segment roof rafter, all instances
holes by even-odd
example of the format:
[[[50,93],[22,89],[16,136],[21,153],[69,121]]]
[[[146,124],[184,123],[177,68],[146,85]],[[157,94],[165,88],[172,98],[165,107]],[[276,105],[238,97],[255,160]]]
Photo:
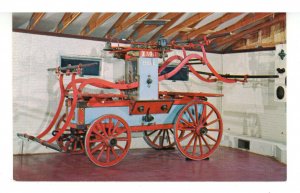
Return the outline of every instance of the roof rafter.
[[[186,28],[187,30],[184,31],[182,30],[175,36],[170,40],[172,41],[178,41],[182,39],[182,37],[183,37],[188,33],[185,31],[190,30],[191,32],[194,28],[199,22],[197,23],[195,23],[191,25]]]
[[[231,32],[235,31],[250,24],[254,23],[260,20],[270,16],[274,14],[272,13],[251,13],[249,14],[237,22],[227,27],[226,28],[215,33],[213,33],[214,35],[219,34]]]
[[[184,13],[181,13],[179,14],[171,19],[172,20],[167,23],[153,35],[149,38],[148,42],[156,41],[159,37],[159,35],[160,37],[165,30],[166,30],[172,25],[182,16],[183,16]]]
[[[146,27],[139,30],[136,30],[134,35],[134,39],[137,40],[144,36],[146,34],[150,32],[156,28],[161,26],[151,25],[150,25]],[[166,14],[159,19],[163,20],[170,20],[180,14],[182,13],[168,13]]]
[[[115,33],[111,36],[113,37],[117,37],[119,35],[125,30],[132,25],[137,21],[141,19],[150,13],[136,13],[134,16],[128,19],[120,25],[115,29]]]
[[[115,31],[115,29],[119,27],[126,19],[130,14],[129,12],[125,12],[127,13],[122,13],[122,14],[112,26],[106,33],[103,37],[108,37],[112,36]]]
[[[172,35],[173,34],[178,32],[184,28],[185,28],[195,23],[197,23],[199,22],[208,16],[212,14],[213,13],[196,13],[196,14],[190,17],[184,21],[168,30],[165,32],[163,34],[164,37],[168,37]]]
[[[136,28],[128,37],[128,39],[132,39],[132,38],[136,31],[138,31],[145,27],[145,25],[146,24],[143,23],[139,24]],[[152,19],[158,14],[156,13],[151,13],[145,18],[148,19]]]
[[[216,41],[216,43],[218,47],[222,46],[226,44],[227,47],[238,41],[240,39],[246,35],[254,33],[266,27],[271,26],[286,19],[286,18],[285,14],[279,14],[281,15],[277,15],[274,19],[269,20],[271,21],[264,22],[250,28],[251,29],[245,30],[243,31],[230,37],[230,38],[223,39],[220,41]]]
[[[74,13],[76,12],[73,13],[65,13],[61,20],[58,24],[55,30],[54,31],[58,33],[63,33],[66,28],[78,17],[82,14],[79,12]]]
[[[240,13],[227,13],[225,14],[219,18],[201,27],[194,31],[190,32],[187,36],[188,40],[189,39],[196,37],[196,39],[201,37],[203,33],[204,33],[209,30],[213,30],[223,23],[227,22],[227,21],[232,19],[242,14]]]
[[[35,27],[40,21],[46,13],[42,12],[40,13],[33,13],[30,19],[29,24],[28,24],[26,29],[31,30],[33,30]]]
[[[107,20],[115,14],[116,13],[104,13],[100,16],[101,13],[94,13],[91,17],[89,21],[86,25],[82,30],[80,33],[80,35],[87,36],[89,35],[97,28]]]

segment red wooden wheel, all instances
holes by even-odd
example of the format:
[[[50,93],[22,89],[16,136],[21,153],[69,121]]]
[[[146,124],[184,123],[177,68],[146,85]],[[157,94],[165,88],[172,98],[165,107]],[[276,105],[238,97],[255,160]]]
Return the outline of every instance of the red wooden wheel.
[[[75,154],[79,154],[84,153],[84,134],[85,134],[83,130],[77,129],[70,127],[68,127],[65,131],[56,141],[59,147],[65,152]],[[63,114],[58,121],[56,125],[55,130],[53,133],[53,135],[57,135],[55,134],[62,128],[66,121],[66,114]]]
[[[219,145],[222,138],[223,126],[222,120],[220,114],[216,108],[210,103],[206,101],[199,100],[195,100],[185,106],[180,112],[176,121],[175,126],[175,139],[176,145],[181,153],[189,159],[198,160],[204,159],[210,156],[216,149]]]
[[[85,139],[85,144],[86,152],[90,160],[95,164],[102,167],[107,167],[112,166],[120,162],[126,155],[129,149],[131,141],[131,133],[127,124],[121,117],[114,115],[104,115],[92,123],[92,124],[88,130]]]
[[[143,137],[147,144],[151,147],[158,150],[165,149],[169,149],[173,147],[174,147],[175,143],[174,138],[174,133],[173,129],[162,129],[162,130],[144,131],[144,137]]]

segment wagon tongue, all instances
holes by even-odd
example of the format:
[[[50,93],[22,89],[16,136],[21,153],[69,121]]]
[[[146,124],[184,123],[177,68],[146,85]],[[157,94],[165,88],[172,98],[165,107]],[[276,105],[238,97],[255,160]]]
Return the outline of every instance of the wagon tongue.
[[[26,134],[17,133],[17,135],[19,138],[26,139],[37,142],[38,143],[39,143],[44,146],[60,152],[62,152],[62,150],[63,149],[59,148],[59,146],[52,144],[49,143],[36,137]]]

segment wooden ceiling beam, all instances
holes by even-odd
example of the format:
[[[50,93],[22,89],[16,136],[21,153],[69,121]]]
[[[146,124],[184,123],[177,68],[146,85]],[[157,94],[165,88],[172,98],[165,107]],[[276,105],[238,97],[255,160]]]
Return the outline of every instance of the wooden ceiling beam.
[[[101,13],[94,13],[91,17],[89,21],[86,25],[82,30],[80,33],[80,35],[86,36],[90,35],[93,31],[101,25],[107,20],[112,17],[115,13],[103,13],[101,16]]]
[[[130,14],[129,12],[125,12],[127,13],[123,13],[117,20],[113,25],[107,32],[103,37],[107,37],[108,38],[110,37],[115,33],[116,29],[117,28],[123,23]]]
[[[65,13],[61,20],[58,24],[55,30],[53,30],[57,33],[63,33],[66,28],[77,18],[79,17],[81,13],[79,12],[75,13]]]
[[[244,27],[253,23],[255,23],[272,15],[274,14],[272,13],[251,13],[249,14],[237,22],[215,33],[213,33],[213,35],[227,33],[232,32]]]
[[[242,14],[243,13],[227,13],[225,14],[219,18],[197,29],[198,30],[193,31],[188,34],[187,33],[187,38],[190,39],[195,38],[193,37],[199,38],[209,30],[213,30],[217,28],[217,27],[223,23],[224,23]]]
[[[118,36],[129,27],[135,23],[139,20],[143,18],[149,14],[150,13],[136,13],[135,15],[128,19],[116,28],[115,33],[111,36],[114,38]]]
[[[174,17],[160,29],[153,35],[149,38],[148,42],[152,42],[157,40],[162,34],[162,33],[175,23],[183,14],[184,16],[184,13],[182,13],[178,14],[178,15]]]
[[[231,45],[238,40],[242,38],[246,35],[258,32],[260,30],[263,28],[270,26],[271,26],[277,23],[285,20],[286,19],[286,15],[284,14],[280,14],[278,15],[269,21],[261,23],[255,26],[254,26],[247,30],[245,30],[241,32],[231,36],[230,38],[226,38],[221,40],[222,41],[216,41],[217,47],[220,47],[226,44],[227,44],[227,48],[229,44],[230,45]]]
[[[196,13],[196,14],[187,19],[179,24],[164,32],[162,35],[166,38],[172,35],[173,34],[178,32],[182,30],[182,29],[187,27],[195,23],[197,23],[199,22],[208,16],[212,14],[213,13]]]
[[[183,31],[180,31],[177,35],[172,38],[170,42],[173,41],[178,41],[182,40],[184,36],[188,34],[188,32],[181,30]],[[193,28],[200,22],[196,23],[195,23],[187,27],[187,29],[190,29],[191,31],[195,29]]]
[[[145,27],[145,25],[143,22],[139,24],[135,29],[128,37],[128,39],[133,39],[134,34],[136,34],[136,31],[139,31]],[[156,13],[151,13],[145,18],[148,19],[152,19],[158,14]]]
[[[144,36],[146,34],[152,31],[158,27],[161,27],[159,26],[154,25],[150,25],[146,27],[138,31],[139,30],[136,30],[134,39],[137,40]],[[159,19],[163,20],[170,20],[175,17],[183,13],[168,13],[166,14]],[[165,25],[167,25],[166,23]]]
[[[40,13],[33,13],[29,21],[29,24],[28,24],[26,29],[29,30],[33,30],[37,24],[38,24],[45,14],[44,12]]]

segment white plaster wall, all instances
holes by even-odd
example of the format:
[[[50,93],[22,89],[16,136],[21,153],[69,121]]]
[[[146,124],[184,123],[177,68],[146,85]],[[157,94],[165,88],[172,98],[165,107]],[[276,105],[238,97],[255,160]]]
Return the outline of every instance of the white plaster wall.
[[[282,102],[274,102],[274,79],[261,79],[259,80],[249,80],[249,82],[245,84],[240,83],[238,84],[223,84],[223,89],[222,89],[224,96],[222,99],[222,110],[224,126],[224,130],[229,133],[264,139],[267,140],[278,142],[285,144],[286,142],[286,103]],[[275,73],[275,51],[264,51],[262,52],[256,52],[232,54],[226,54],[222,56],[223,60],[223,73],[257,75],[266,75]]]

